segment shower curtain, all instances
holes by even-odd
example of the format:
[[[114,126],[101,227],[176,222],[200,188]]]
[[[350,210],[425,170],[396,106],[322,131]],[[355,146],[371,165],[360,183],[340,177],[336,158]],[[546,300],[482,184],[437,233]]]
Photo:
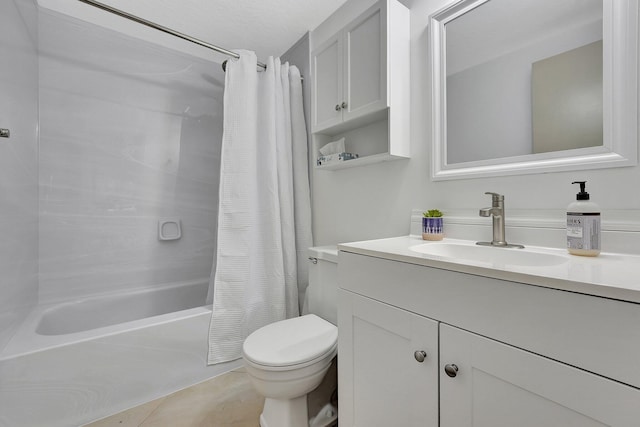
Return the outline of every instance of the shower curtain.
[[[223,135],[216,251],[210,282],[210,292],[213,296],[213,310],[209,332],[209,365],[240,358],[243,341],[253,331],[269,323],[298,315],[298,286],[307,284],[306,250],[312,242],[306,130],[303,116],[301,77],[297,68],[270,57],[265,72],[257,72],[257,56],[251,51],[240,51],[240,60],[228,60],[224,96],[224,130]]]

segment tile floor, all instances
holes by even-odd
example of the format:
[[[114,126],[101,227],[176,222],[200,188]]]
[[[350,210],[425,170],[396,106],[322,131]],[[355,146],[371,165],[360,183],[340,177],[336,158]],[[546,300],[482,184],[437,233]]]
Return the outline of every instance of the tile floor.
[[[84,427],[258,427],[260,414],[265,400],[254,391],[243,368],[236,370],[180,391],[89,424]]]

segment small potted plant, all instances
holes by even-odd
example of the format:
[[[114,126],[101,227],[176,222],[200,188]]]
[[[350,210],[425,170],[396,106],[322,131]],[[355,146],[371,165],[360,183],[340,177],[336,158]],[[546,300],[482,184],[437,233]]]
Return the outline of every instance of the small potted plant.
[[[427,211],[423,213],[422,224],[422,236],[423,240],[427,240],[434,241],[442,240],[444,236],[443,229],[443,215],[441,211],[437,209],[433,209]]]

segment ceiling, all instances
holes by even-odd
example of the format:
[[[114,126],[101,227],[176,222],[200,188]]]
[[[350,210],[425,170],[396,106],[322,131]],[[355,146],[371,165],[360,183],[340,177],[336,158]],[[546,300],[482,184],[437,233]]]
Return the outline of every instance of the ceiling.
[[[135,0],[99,0],[103,3],[137,16],[210,43],[228,49],[246,49],[255,51],[260,61],[269,56],[279,56],[285,52],[308,31],[314,29],[343,4],[347,0]],[[38,0],[40,6],[95,23],[112,29],[123,30],[137,24],[123,22],[123,18],[116,17],[75,0]]]

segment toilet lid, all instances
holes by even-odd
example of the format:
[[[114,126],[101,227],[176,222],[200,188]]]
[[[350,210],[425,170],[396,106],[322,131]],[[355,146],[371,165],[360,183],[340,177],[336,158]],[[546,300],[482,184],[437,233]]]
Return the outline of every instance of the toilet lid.
[[[313,314],[303,316],[272,323],[257,330],[247,337],[243,345],[243,352],[245,358],[257,364],[268,366],[287,366],[301,364],[323,356],[335,347],[338,334],[336,326]]]

